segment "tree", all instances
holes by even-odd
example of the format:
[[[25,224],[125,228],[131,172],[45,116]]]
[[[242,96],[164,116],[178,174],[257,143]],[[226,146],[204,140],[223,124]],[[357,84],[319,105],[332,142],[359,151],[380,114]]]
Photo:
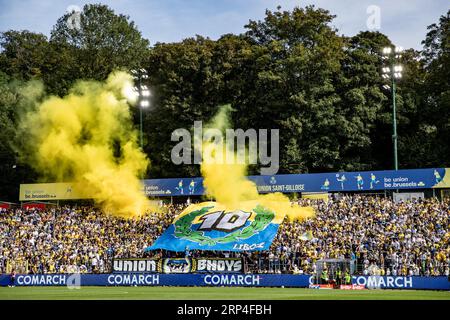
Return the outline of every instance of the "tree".
[[[0,175],[2,178],[2,182],[0,185],[0,200],[16,201],[19,193],[19,184],[25,182],[33,181],[35,175],[29,167],[25,164],[20,164],[18,155],[14,150],[13,143],[15,142],[17,122],[18,106],[24,103],[22,93],[25,88],[25,84],[23,81],[15,80],[3,72],[0,72]]]
[[[5,73],[0,76],[0,115],[5,142],[15,125],[15,107],[21,103],[18,88],[23,88],[22,81],[42,79],[49,94],[64,95],[77,79],[86,78],[102,80],[114,69],[146,68],[150,78],[144,82],[152,89],[151,108],[144,111],[144,148],[151,160],[150,176],[166,177],[195,176],[200,174],[198,165],[176,166],[170,160],[171,150],[176,143],[171,140],[171,133],[178,128],[192,129],[195,120],[209,121],[221,105],[232,104],[231,127],[244,129],[280,129],[280,173],[318,172],[342,170],[371,170],[392,168],[392,103],[390,91],[381,90],[383,83],[380,70],[382,66],[381,52],[383,47],[392,44],[388,37],[378,32],[361,32],[351,37],[341,37],[331,25],[335,17],[326,10],[309,6],[288,11],[268,11],[262,20],[248,22],[245,33],[238,35],[226,34],[216,41],[199,36],[176,43],[158,43],[151,49],[129,17],[117,14],[105,5],[85,5],[80,15],[79,28],[66,22],[74,16],[69,13],[58,19],[49,40],[43,35],[25,31],[8,31],[0,35],[0,68]],[[398,144],[400,168],[413,168],[427,166],[446,166],[450,157],[450,109],[449,12],[430,27],[421,52],[410,49],[403,53],[403,78],[398,82],[397,95]],[[4,157],[2,161],[8,166],[16,160],[13,151],[4,143],[0,149]],[[258,174],[259,165],[250,166],[250,174]],[[139,109],[134,107],[136,124]]]
[[[73,50],[67,45],[63,44],[49,43],[45,35],[24,31],[8,31],[1,34],[0,39],[0,44],[3,51],[0,55],[0,65],[5,73],[17,79],[25,80],[40,79],[45,83],[48,93],[51,94],[63,95],[67,93],[68,88],[81,76],[75,72],[75,66],[78,66]]]
[[[64,95],[77,79],[87,79],[104,80],[114,69],[130,69],[140,66],[144,58],[148,56],[149,42],[141,36],[134,23],[127,16],[115,14],[113,10],[104,5],[85,5],[80,15],[80,27],[67,23],[72,13],[68,13],[59,18],[51,33],[50,42],[44,35],[25,31],[8,31],[1,34],[0,39],[0,45],[3,50],[0,55],[0,65],[7,74],[23,80],[42,79],[49,94]]]
[[[403,53],[403,59],[402,63],[404,71],[398,87],[400,106],[398,119],[399,123],[398,127],[399,135],[398,145],[399,161],[400,168],[414,168],[440,166],[439,161],[436,157],[437,153],[435,149],[436,137],[436,128],[431,119],[427,106],[426,91],[424,84],[426,75],[425,64],[419,52],[410,48]]]
[[[384,161],[383,157],[386,153],[378,153],[375,149],[379,140],[385,140],[385,136],[389,136],[390,129],[380,122],[380,115],[389,100],[381,90],[382,81],[380,73],[381,59],[381,48],[391,43],[385,35],[378,32],[361,32],[355,36],[345,39],[345,56],[341,63],[341,70],[335,76],[339,94],[340,100],[336,107],[339,119],[335,134],[337,142],[340,147],[339,163],[334,164],[336,169],[349,171],[360,170],[366,170],[379,166],[380,162]],[[378,125],[383,125],[383,129],[376,133]]]
[[[280,154],[281,172],[298,172],[331,170],[339,158],[339,145],[334,137],[339,118],[336,112],[336,106],[340,99],[337,93],[333,77],[340,69],[341,62],[344,57],[343,40],[330,25],[334,17],[328,11],[308,6],[304,8],[294,8],[292,12],[279,10],[274,12],[268,10],[263,21],[252,21],[245,27],[249,30],[245,33],[254,44],[254,78],[247,80],[255,85],[250,96],[255,99],[236,102],[240,114],[258,114],[255,118],[249,117],[247,125],[252,125],[258,128],[280,128]]]
[[[450,134],[450,10],[439,18],[439,24],[433,24],[428,27],[428,32],[425,39],[422,43],[424,46],[423,54],[426,72],[424,84],[424,98],[426,102],[425,108],[422,112],[427,115],[423,125],[435,135],[436,139],[430,148],[433,150],[434,159],[430,163],[441,166],[450,166],[450,147],[448,141]]]
[[[129,21],[129,17],[121,14],[117,15],[112,9],[105,5],[95,4],[86,4],[80,14],[79,27],[75,24],[71,24],[69,19],[73,19],[72,13],[68,13],[59,18],[51,33],[50,42],[72,48],[71,52],[76,58],[76,67],[74,71],[79,78],[87,78],[99,80],[104,80],[112,70],[120,68],[130,69],[139,67],[148,53],[149,41],[143,38],[133,21]]]
[[[15,31],[11,30],[0,34],[0,46],[2,50],[0,61],[1,69],[7,74],[23,80],[29,80],[33,78],[42,76],[48,50],[48,42],[46,36],[42,34],[25,31]]]
[[[229,102],[230,96],[226,86],[231,81],[227,77],[235,65],[231,62],[234,50],[233,43],[225,44],[226,40],[216,42],[209,39],[198,36],[194,38],[186,39],[179,43],[165,44],[158,43],[151,52],[146,66],[149,71],[151,88],[154,95],[152,102],[153,107],[151,111],[146,114],[144,123],[147,130],[148,144],[147,148],[152,164],[152,175],[165,176],[199,175],[199,166],[176,166],[171,163],[171,149],[174,144],[171,140],[171,133],[178,128],[192,129],[195,120],[202,120],[205,124],[217,111],[219,106]],[[161,140],[167,143],[161,144]]]

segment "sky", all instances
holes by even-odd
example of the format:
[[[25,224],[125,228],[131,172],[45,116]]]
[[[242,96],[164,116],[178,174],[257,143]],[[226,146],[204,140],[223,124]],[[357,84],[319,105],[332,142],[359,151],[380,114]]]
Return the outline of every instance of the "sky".
[[[332,24],[342,34],[350,36],[366,30],[377,30],[385,34],[399,47],[421,49],[421,42],[425,37],[428,25],[438,22],[440,16],[446,13],[450,8],[448,0],[116,0],[103,1],[99,0],[89,1],[85,0],[0,0],[0,32],[11,30],[27,30],[49,35],[53,25],[66,11],[68,7],[74,5],[81,8],[88,3],[105,3],[117,13],[126,14],[136,23],[143,36],[153,45],[157,42],[177,42],[196,34],[215,39],[226,33],[238,34],[245,31],[244,26],[251,20],[263,20],[266,9],[275,10],[279,4],[283,10],[290,10],[296,6],[314,5],[328,10],[337,16]]]

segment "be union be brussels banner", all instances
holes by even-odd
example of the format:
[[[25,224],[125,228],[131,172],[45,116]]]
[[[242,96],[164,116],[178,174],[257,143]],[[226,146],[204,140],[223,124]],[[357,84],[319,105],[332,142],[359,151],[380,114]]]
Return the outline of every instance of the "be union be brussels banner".
[[[255,182],[260,193],[271,192],[281,192],[285,193],[294,192],[328,192],[351,191],[364,191],[398,189],[416,189],[439,188],[450,188],[450,169],[440,168],[432,168],[430,169],[392,170],[380,171],[343,172],[329,173],[306,174],[292,175],[260,176],[252,176],[248,178]]]
[[[259,193],[281,192],[283,193],[300,192],[324,192],[357,191],[408,189],[450,188],[450,168],[429,168],[427,169],[389,170],[379,171],[340,172],[328,173],[298,174],[290,174],[267,176],[249,176],[248,179],[254,182],[257,186]],[[205,189],[203,183],[203,178],[191,178],[155,179],[144,180],[144,191],[147,196],[180,196],[201,195],[205,194]]]
[[[76,183],[37,183],[35,184],[20,184],[19,199],[20,201],[41,200],[60,200],[83,199],[88,199],[91,197],[83,192],[84,188],[80,185]]]
[[[284,193],[358,191],[409,189],[450,188],[450,168],[431,168],[423,169],[372,171],[346,172],[303,174],[290,174],[267,176],[250,176],[247,178],[255,183],[260,193],[280,192]],[[54,200],[87,199],[92,196],[84,193],[85,189],[76,183],[41,183],[37,184],[20,184],[19,201],[40,200]],[[205,194],[205,189],[202,177],[190,178],[150,179],[143,180],[142,187],[143,192],[149,197],[184,196],[196,196]]]
[[[261,206],[255,201],[247,201],[240,204],[239,210],[229,211],[219,203],[213,202],[205,202],[191,205],[175,218],[172,224],[152,245],[145,250],[163,249],[173,251],[182,251],[194,249],[205,250],[234,251],[245,251],[268,250],[278,230],[279,225],[284,218],[284,214],[274,212]]]

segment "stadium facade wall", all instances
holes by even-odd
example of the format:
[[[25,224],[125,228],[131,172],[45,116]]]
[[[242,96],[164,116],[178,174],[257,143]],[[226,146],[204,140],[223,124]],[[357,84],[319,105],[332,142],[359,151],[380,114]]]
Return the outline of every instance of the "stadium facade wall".
[[[225,286],[254,287],[307,287],[314,282],[311,275],[264,274],[153,274],[123,273],[119,274],[113,274],[46,274],[26,275],[24,274],[16,275],[14,285],[19,286],[141,286],[214,286],[218,287]],[[352,283],[370,288],[391,289],[407,289],[450,290],[450,282],[447,276],[426,277],[416,276],[407,277],[399,276],[352,276]],[[10,275],[0,275],[0,286],[8,286],[10,283]]]

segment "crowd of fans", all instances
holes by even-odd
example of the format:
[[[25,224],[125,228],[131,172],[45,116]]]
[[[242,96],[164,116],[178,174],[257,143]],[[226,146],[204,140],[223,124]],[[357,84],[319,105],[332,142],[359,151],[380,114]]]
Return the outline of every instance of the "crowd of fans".
[[[326,259],[348,259],[355,262],[357,272],[363,274],[392,275],[448,275],[450,262],[450,202],[431,199],[396,203],[388,198],[355,195],[333,198],[328,201],[303,199],[297,201],[302,205],[310,205],[316,208],[316,216],[307,220],[290,222],[286,219],[281,225],[269,251],[236,253],[226,252],[203,252],[195,251],[179,253],[177,255],[243,257],[248,272],[277,273],[315,273],[316,261]],[[106,215],[91,207],[65,207],[43,210],[4,209],[0,211],[0,273],[18,272],[39,273],[110,272],[112,258],[133,258],[147,256],[174,256],[175,253],[159,251],[148,253],[143,252],[171,223],[173,219],[185,206],[181,205],[165,205],[161,213],[150,213],[139,218],[125,219]]]
[[[110,272],[112,257],[139,257],[143,255],[143,250],[159,236],[171,222],[175,214],[184,208],[181,206],[175,206],[169,205],[164,208],[164,213],[152,213],[139,218],[127,219],[104,214],[91,207],[72,208],[66,207],[47,210],[39,210],[25,211],[21,209],[0,211],[0,272],[6,272],[9,263],[9,268],[20,272],[24,269],[31,273],[80,272]]]
[[[301,205],[311,205],[316,208],[317,215],[305,221],[282,224],[273,244],[271,252],[255,253],[254,260],[264,257],[271,261],[279,259],[281,263],[264,264],[272,272],[275,267],[293,270],[303,273],[315,273],[316,261],[324,259],[349,259],[355,261],[358,273],[369,275],[449,275],[450,255],[450,201],[438,201],[436,198],[396,203],[389,198],[356,196],[345,196],[326,202],[311,203],[311,200],[300,200]],[[309,232],[313,238],[304,236]]]

